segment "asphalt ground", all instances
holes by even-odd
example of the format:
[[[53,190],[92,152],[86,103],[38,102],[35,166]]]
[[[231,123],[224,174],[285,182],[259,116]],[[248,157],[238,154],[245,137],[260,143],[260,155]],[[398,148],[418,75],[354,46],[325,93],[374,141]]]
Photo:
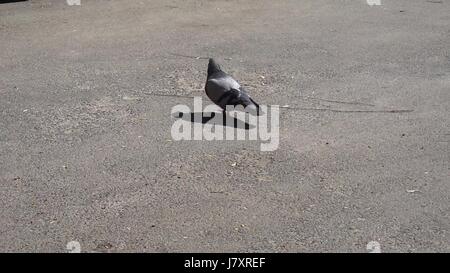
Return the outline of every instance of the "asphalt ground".
[[[0,4],[0,252],[66,252],[67,242],[78,241],[84,252],[367,252],[367,243],[376,241],[383,252],[450,252],[450,155],[449,151],[450,131],[450,1],[381,0],[381,6],[369,6],[366,1],[328,0],[279,1],[251,0],[207,1],[203,0],[169,1],[81,0],[81,6],[70,6],[64,1],[30,1]],[[259,141],[174,141],[170,133],[174,120],[170,110],[177,104],[193,105],[192,98],[151,95],[156,94],[199,96],[209,103],[203,91],[207,64],[205,57],[213,57],[246,88],[257,102],[268,105],[288,105],[299,109],[281,109],[278,150],[262,153]]]

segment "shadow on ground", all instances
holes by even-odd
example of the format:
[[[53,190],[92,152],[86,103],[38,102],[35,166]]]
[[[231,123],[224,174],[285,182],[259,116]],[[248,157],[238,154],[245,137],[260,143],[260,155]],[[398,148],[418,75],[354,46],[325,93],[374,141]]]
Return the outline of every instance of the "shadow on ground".
[[[187,121],[194,123],[200,123],[205,124],[209,122],[211,124],[217,124],[211,119],[221,120],[220,126],[229,127],[233,127],[239,129],[243,129],[248,130],[256,127],[234,117],[227,115],[228,114],[223,115],[222,113],[214,112],[195,112],[185,113],[179,112],[174,114],[174,118],[180,118]]]

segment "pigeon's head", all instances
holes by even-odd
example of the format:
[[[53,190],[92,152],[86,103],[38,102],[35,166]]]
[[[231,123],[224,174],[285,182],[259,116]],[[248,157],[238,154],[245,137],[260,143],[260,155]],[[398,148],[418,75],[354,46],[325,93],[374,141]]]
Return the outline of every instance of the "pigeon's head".
[[[221,70],[220,66],[216,63],[214,59],[210,58],[209,60],[208,67],[208,77],[213,74],[217,72],[221,71]]]

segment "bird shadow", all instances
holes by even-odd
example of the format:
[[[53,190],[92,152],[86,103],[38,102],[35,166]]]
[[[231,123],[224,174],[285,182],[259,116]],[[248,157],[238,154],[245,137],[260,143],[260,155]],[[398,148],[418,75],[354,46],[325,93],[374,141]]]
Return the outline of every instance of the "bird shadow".
[[[194,123],[200,123],[205,124],[214,118],[221,121],[219,123],[211,122],[212,125],[216,124],[221,125],[224,127],[233,127],[239,129],[243,129],[247,130],[255,128],[255,126],[231,116],[226,113],[214,112],[190,112],[186,113],[178,112],[174,114],[174,118],[179,118],[186,121]],[[227,120],[227,116],[229,121],[232,121],[231,124]],[[217,117],[220,116],[221,118]]]

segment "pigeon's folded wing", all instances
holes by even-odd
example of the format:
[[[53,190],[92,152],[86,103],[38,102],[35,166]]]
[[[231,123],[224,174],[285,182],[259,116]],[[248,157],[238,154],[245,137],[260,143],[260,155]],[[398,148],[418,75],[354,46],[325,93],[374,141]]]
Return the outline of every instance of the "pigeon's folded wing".
[[[205,90],[207,95],[214,103],[218,103],[221,97],[222,99],[223,95],[227,93],[230,89],[220,84],[221,83],[214,80],[208,80],[206,84]]]

